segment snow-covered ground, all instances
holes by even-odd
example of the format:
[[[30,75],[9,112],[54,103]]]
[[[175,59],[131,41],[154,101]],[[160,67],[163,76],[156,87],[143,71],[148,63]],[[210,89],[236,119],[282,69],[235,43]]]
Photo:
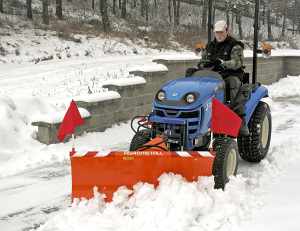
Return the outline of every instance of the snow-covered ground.
[[[0,177],[0,230],[8,231],[37,229],[42,225],[41,230],[145,230],[235,230],[247,227],[261,229],[266,222],[272,221],[274,228],[285,227],[297,230],[296,217],[300,207],[297,192],[300,188],[298,184],[297,170],[300,157],[296,139],[300,134],[299,124],[300,102],[300,77],[288,77],[269,87],[272,99],[270,101],[274,123],[272,144],[268,158],[258,165],[251,165],[240,160],[239,176],[232,179],[225,192],[213,190],[213,178],[202,178],[196,183],[187,183],[181,176],[163,175],[160,180],[160,186],[156,189],[146,183],[137,185],[133,196],[128,198],[129,191],[123,188],[117,193],[113,203],[105,204],[98,198],[93,201],[70,205],[70,180],[69,157],[70,143],[45,146],[35,140],[36,130],[31,124],[35,119],[48,117],[52,120],[65,111],[72,98],[105,97],[110,94],[101,86],[114,82],[125,84],[129,82],[140,82],[144,80],[129,75],[129,71],[137,69],[152,70],[167,70],[164,66],[152,63],[153,58],[192,59],[198,58],[193,53],[163,52],[146,48],[140,43],[135,44],[102,38],[81,38],[80,44],[51,37],[51,32],[18,29],[14,35],[1,36],[1,42],[8,53],[0,58],[4,64],[0,64]],[[127,150],[132,134],[128,122],[107,130],[103,133],[93,133],[85,134],[76,140],[76,147],[86,150],[117,149]],[[272,55],[300,55],[299,51],[289,50],[275,50]],[[33,64],[31,59],[37,59],[53,54],[53,60]],[[286,217],[277,223],[272,220],[273,216]],[[245,51],[245,56],[251,56],[251,51]]]

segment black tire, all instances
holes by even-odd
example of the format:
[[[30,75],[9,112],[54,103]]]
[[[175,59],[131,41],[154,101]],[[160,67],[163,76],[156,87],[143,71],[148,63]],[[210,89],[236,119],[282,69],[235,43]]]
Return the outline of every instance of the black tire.
[[[216,189],[223,189],[224,191],[226,183],[229,181],[229,176],[234,175],[236,175],[238,167],[238,147],[236,141],[231,138],[225,137],[219,137],[214,140],[214,149],[216,153],[216,156],[213,165],[213,172],[215,184],[214,187]]]
[[[129,151],[135,151],[145,144],[149,142],[151,138],[151,131],[149,130],[143,130],[136,132],[136,133],[132,139],[131,142]]]
[[[267,103],[260,101],[255,110],[250,120],[249,124],[250,136],[240,137],[238,139],[238,143],[240,155],[243,160],[254,163],[258,163],[265,158],[268,152],[270,144],[271,139],[272,123],[271,115],[269,106]]]

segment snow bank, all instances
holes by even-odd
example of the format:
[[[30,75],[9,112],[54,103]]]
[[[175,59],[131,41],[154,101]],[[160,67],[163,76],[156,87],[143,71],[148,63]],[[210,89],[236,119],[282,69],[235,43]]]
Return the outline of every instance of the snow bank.
[[[180,54],[174,54],[160,55],[154,56],[155,61],[156,60],[160,59],[165,60],[175,61],[186,60],[199,60],[200,57],[198,56],[193,52],[187,52],[183,54],[182,53]]]
[[[62,111],[60,112],[55,112],[51,114],[44,115],[39,117],[34,117],[33,123],[34,122],[44,122],[48,123],[53,124],[61,123],[62,122],[65,115],[66,111]],[[90,117],[90,114],[86,109],[82,108],[78,108],[80,114],[82,118],[86,118]]]
[[[74,100],[78,101],[89,102],[97,102],[121,98],[121,97],[119,93],[114,91],[106,91],[108,92],[94,93],[96,94],[87,95],[83,95],[75,98]]]
[[[145,84],[146,82],[146,80],[144,78],[140,77],[132,77],[128,78],[124,78],[114,79],[108,80],[103,82],[103,85],[108,85],[123,86],[136,85]]]
[[[279,82],[275,83],[270,86],[269,85],[270,95],[273,98],[295,98],[300,97],[300,76],[289,76],[286,78],[280,79]]]
[[[254,198],[248,193],[246,184],[244,179],[240,177],[234,178],[225,192],[218,190],[213,190],[213,178],[203,178],[197,182],[191,183],[186,182],[180,175],[164,174],[159,179],[160,184],[156,190],[153,185],[142,183],[135,185],[132,198],[127,196],[132,192],[125,188],[120,188],[114,196],[114,201],[111,203],[104,203],[100,195],[89,201],[82,201],[78,203],[74,203],[71,208],[66,210],[39,229],[44,231],[57,230],[62,230],[66,231],[71,230],[104,230],[143,230],[147,231],[160,230],[214,230],[222,227],[225,229],[230,227],[230,225],[247,214],[248,209],[256,204]],[[241,204],[245,206],[245,210],[240,209]]]
[[[272,49],[271,53],[271,57],[281,57],[296,56],[296,57],[300,56],[300,50],[294,49]],[[253,57],[253,51],[251,50],[244,50],[244,56],[247,57]],[[258,57],[262,57],[262,55],[260,54],[258,54]]]
[[[0,135],[0,144],[1,148],[0,152],[11,151],[15,150],[22,147],[23,143],[28,142],[34,137],[34,132],[33,128],[31,124],[33,117],[43,114],[50,114],[55,111],[55,108],[44,101],[40,99],[32,97],[13,98],[6,96],[0,96],[0,116],[1,114],[0,127],[1,132]]]
[[[168,68],[165,66],[161,64],[151,63],[147,64],[145,64],[135,67],[130,68],[129,71],[129,72],[134,71],[152,72],[168,71]]]

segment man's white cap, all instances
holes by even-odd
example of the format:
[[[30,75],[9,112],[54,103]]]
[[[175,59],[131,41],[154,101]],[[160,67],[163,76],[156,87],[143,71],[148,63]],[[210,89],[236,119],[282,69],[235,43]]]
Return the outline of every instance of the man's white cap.
[[[226,21],[222,20],[218,21],[215,23],[214,29],[214,32],[223,32],[227,30],[227,25]]]

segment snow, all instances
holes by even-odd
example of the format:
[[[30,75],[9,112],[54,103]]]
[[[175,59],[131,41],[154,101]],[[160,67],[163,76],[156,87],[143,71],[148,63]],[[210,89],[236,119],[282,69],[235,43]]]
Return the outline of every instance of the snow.
[[[96,94],[87,95],[83,95],[75,98],[74,100],[77,101],[89,102],[90,103],[94,102],[98,102],[110,100],[117,99],[121,98],[120,94],[118,92],[114,91],[106,91],[108,92],[94,93]]]
[[[154,57],[155,60],[161,60],[159,59],[163,60],[178,61],[185,60],[189,61],[190,60],[199,60],[199,56],[195,55],[195,53],[191,52],[189,53],[184,54],[170,55],[159,55]]]
[[[38,63],[43,62],[43,59],[58,60],[70,59],[95,58],[101,57],[104,55],[112,55],[116,57],[130,55],[146,55],[155,53],[159,53],[159,51],[154,49],[144,47],[143,40],[137,40],[134,42],[125,38],[116,38],[78,35],[61,33],[54,31],[48,31],[37,29],[28,28],[28,25],[24,25],[20,24],[13,27],[8,26],[0,28],[1,36],[0,46],[5,50],[5,56],[0,58],[0,63],[13,63],[17,64],[28,63]]]
[[[180,175],[166,174],[161,176],[158,188],[154,189],[152,185],[142,183],[135,185],[132,197],[127,196],[132,192],[122,187],[115,195],[112,203],[104,203],[99,194],[94,200],[75,203],[70,207],[70,178],[69,160],[70,142],[45,146],[36,140],[36,128],[30,125],[38,117],[50,122],[60,121],[72,99],[92,102],[120,98],[119,94],[102,87],[106,84],[114,84],[120,86],[145,83],[145,78],[132,76],[129,72],[135,70],[146,71],[168,71],[164,65],[152,63],[152,59],[185,60],[196,60],[200,58],[191,52],[160,52],[122,41],[97,37],[91,38],[83,37],[81,44],[50,37],[52,32],[24,30],[23,38],[18,32],[9,37],[2,36],[0,41],[18,41],[17,47],[5,44],[9,54],[0,60],[7,64],[0,64],[0,147],[0,228],[6,230],[27,230],[29,224],[36,229],[35,225],[45,223],[39,230],[141,230],[226,230],[263,229],[267,221],[277,228],[289,227],[289,230],[297,229],[298,199],[297,194],[299,190],[297,169],[300,157],[297,137],[300,135],[300,94],[300,77],[289,76],[268,87],[270,91],[270,102],[273,119],[273,134],[270,152],[267,158],[258,165],[252,165],[240,160],[239,175],[231,180],[225,192],[213,189],[213,177],[204,177],[193,183],[186,182]],[[116,125],[102,133],[92,133],[84,134],[76,139],[76,146],[80,150],[127,150],[133,134],[128,123]],[[274,50],[272,55],[299,56],[300,51],[286,50]],[[33,65],[31,61],[46,55],[54,55],[53,60]],[[20,55],[16,58],[15,51],[21,43]],[[33,39],[38,39],[41,45],[34,45]],[[245,51],[245,55],[251,57],[252,51]],[[273,215],[284,219],[272,220]],[[82,112],[84,117],[89,115],[87,111]],[[88,56],[84,56],[86,51],[90,52]],[[61,60],[57,57],[56,52],[61,56]],[[53,207],[58,209],[52,214]]]
[[[147,64],[141,65],[137,67],[129,69],[130,72],[136,71],[149,72],[153,72],[168,71],[168,69],[165,65],[153,63],[149,64]],[[155,59],[156,59],[156,57],[152,57]],[[172,58],[174,56],[173,54]]]
[[[123,86],[136,85],[145,84],[146,82],[146,80],[144,78],[140,77],[133,77],[129,78],[121,78],[115,79],[104,81],[104,84],[102,85],[108,85]]]
[[[159,178],[160,184],[156,190],[152,185],[144,183],[137,184],[134,189],[134,195],[128,199],[130,192],[126,188],[122,188],[115,194],[113,203],[105,204],[101,198],[101,196],[90,201],[83,201],[73,204],[72,208],[68,209],[59,216],[56,217],[45,225],[40,230],[98,230],[159,230],[210,230],[218,228],[219,223],[229,223],[234,222],[236,215],[241,216],[246,215],[246,211],[240,212],[239,205],[247,200],[247,187],[240,187],[246,183],[241,177],[235,178],[225,193],[217,190],[213,190],[213,178],[205,178],[198,182],[190,183],[186,182],[180,175],[164,174]]]
[[[43,122],[53,124],[57,124],[62,122],[65,115],[66,111],[62,111],[62,112],[53,113],[50,115],[44,115],[41,117],[35,117],[33,120],[33,122]],[[90,117],[90,114],[86,109],[82,108],[78,108],[80,114],[82,118],[86,118]]]
[[[272,49],[270,58],[271,57],[287,57],[292,56],[299,57],[300,55],[300,54],[299,50],[295,49]],[[253,57],[253,51],[251,50],[244,50],[244,56],[247,57]],[[258,57],[262,57],[262,55],[260,54],[258,54]]]

